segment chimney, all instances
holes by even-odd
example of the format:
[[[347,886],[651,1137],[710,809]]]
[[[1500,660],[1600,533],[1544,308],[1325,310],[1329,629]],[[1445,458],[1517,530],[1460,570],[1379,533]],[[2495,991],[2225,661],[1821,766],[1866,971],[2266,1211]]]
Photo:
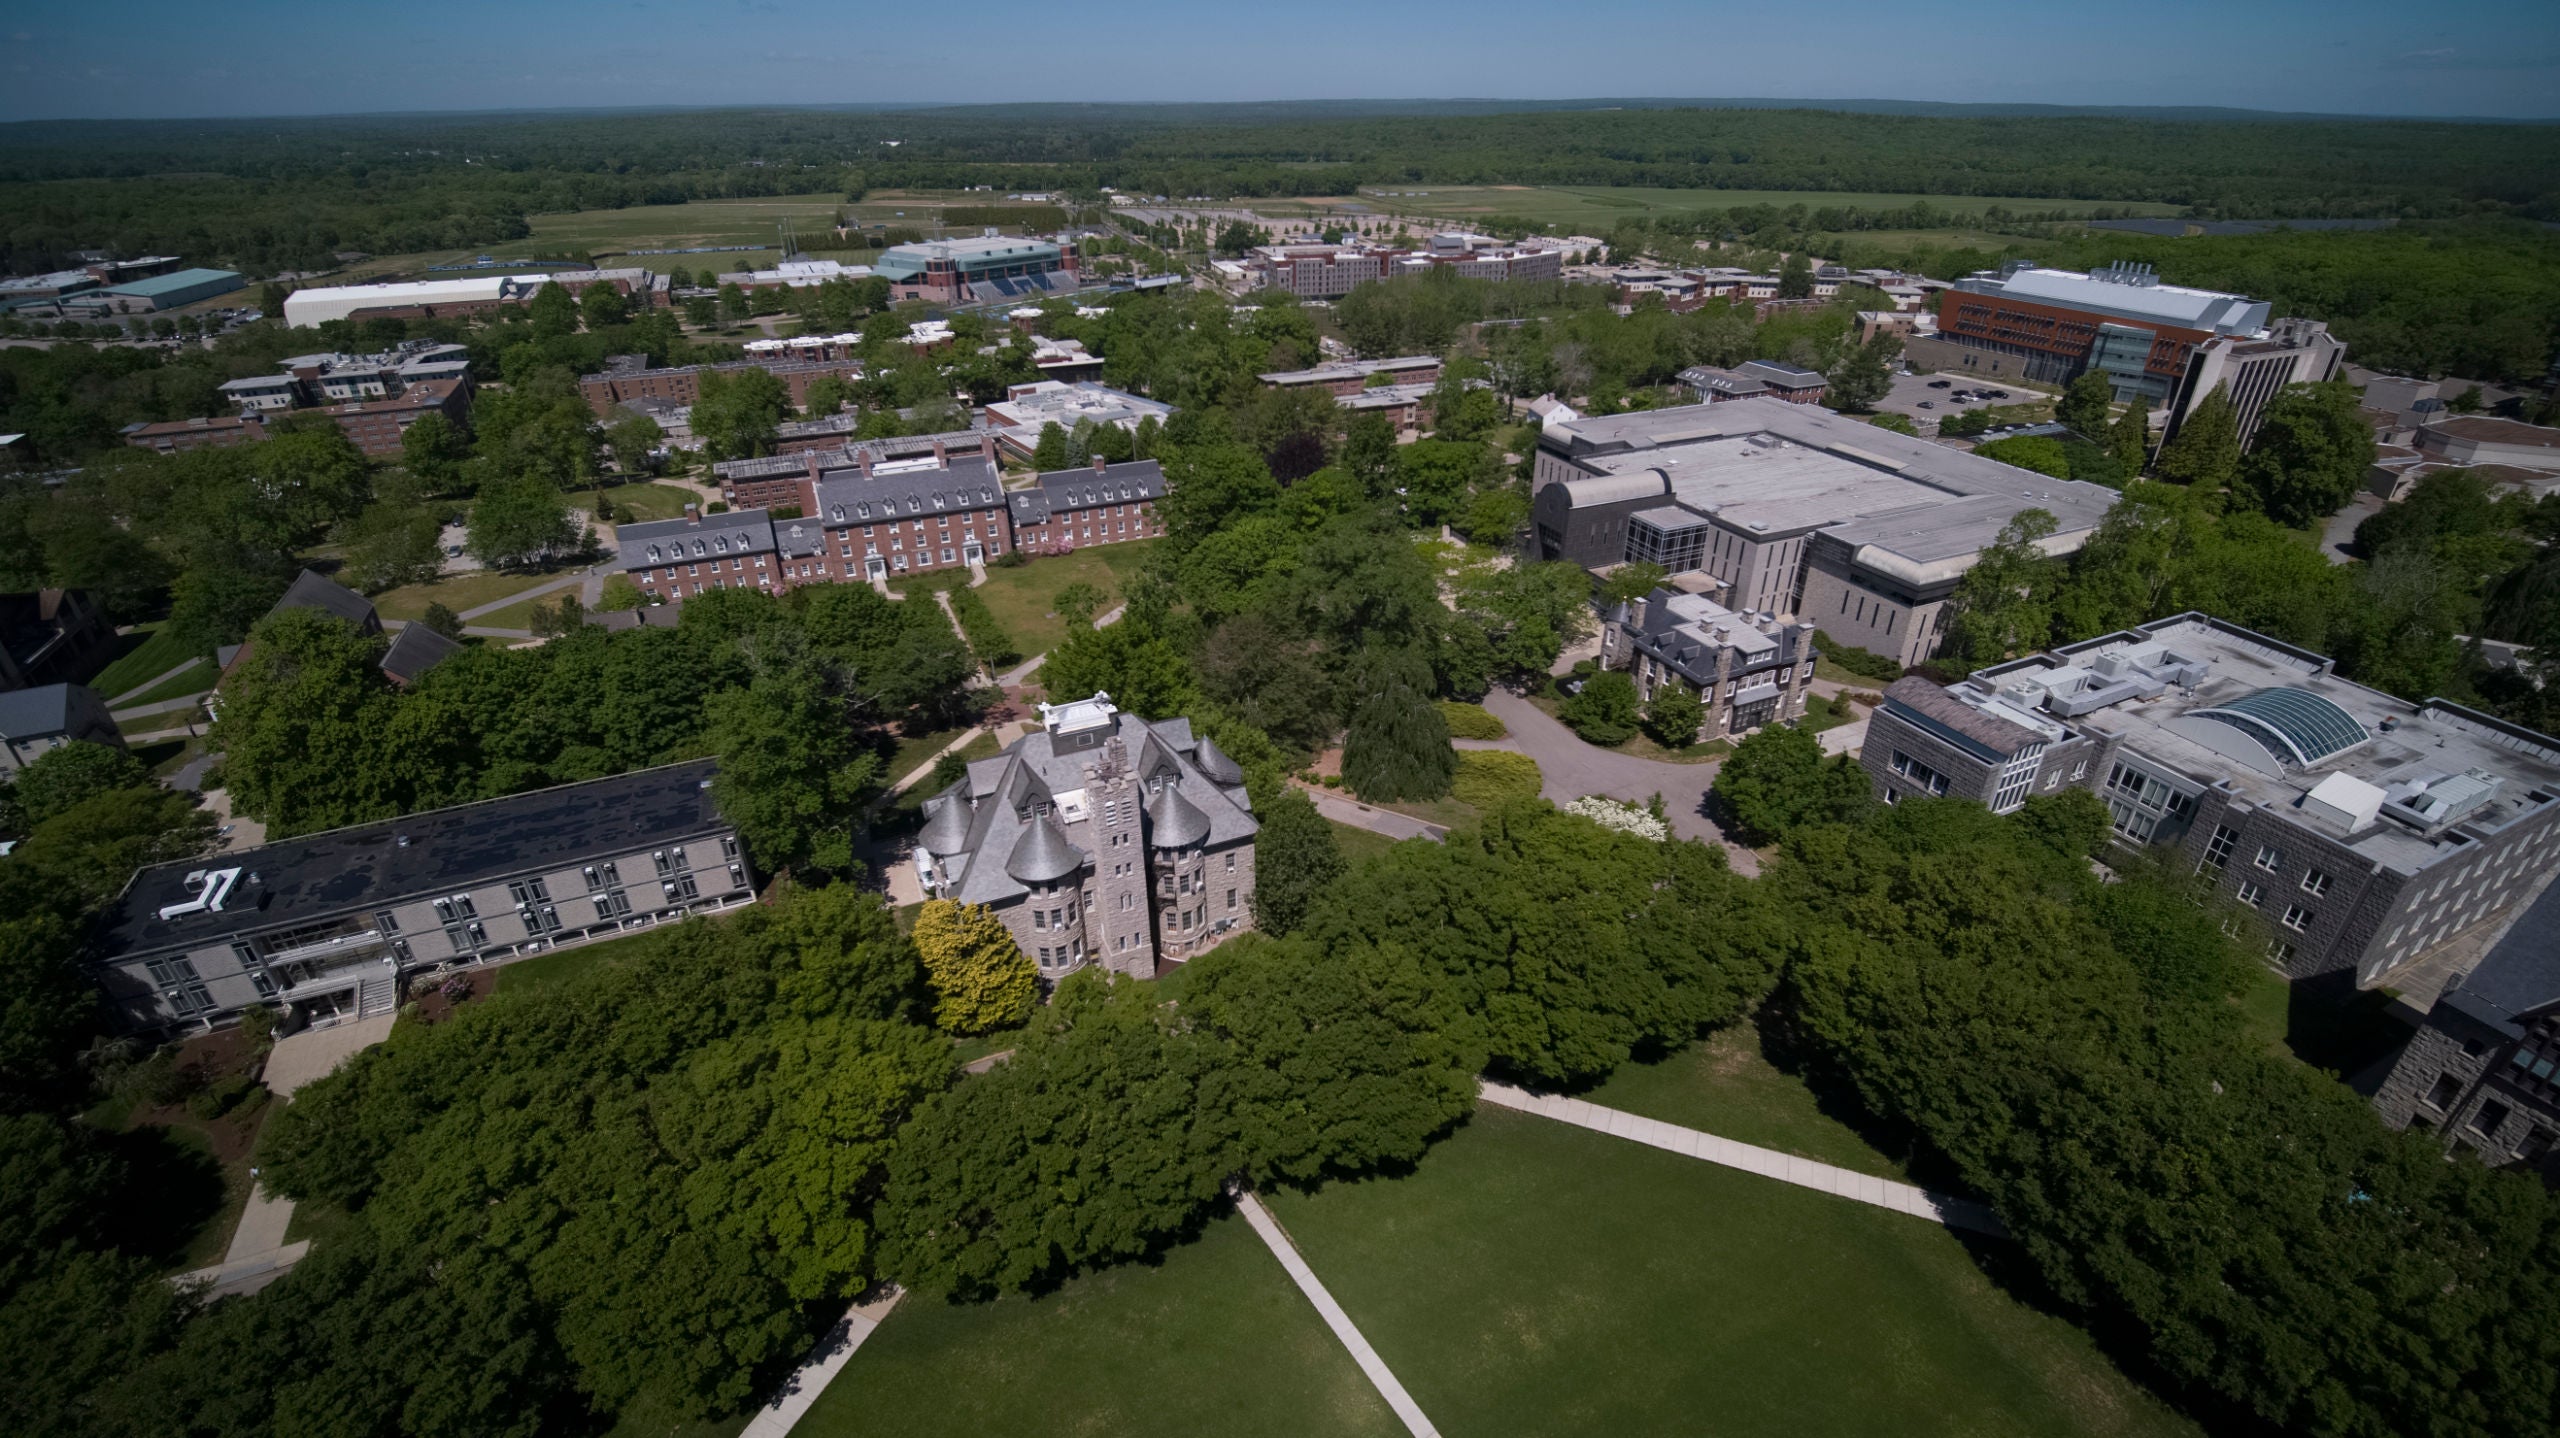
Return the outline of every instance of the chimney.
[[[684,505],[684,516],[688,525],[698,527],[701,522],[701,515],[699,505],[689,502]]]
[[[874,456],[871,448],[865,447],[859,453],[859,462],[863,477],[866,481],[872,479],[874,474]]]
[[[981,433],[980,446],[981,457],[993,465],[997,459],[995,438],[991,431]]]
[[[1093,471],[1096,475],[1101,475],[1106,472],[1108,461],[1104,454],[1097,452],[1091,456],[1091,463]]]
[[[948,467],[949,457],[945,441],[937,435],[932,441],[934,456],[938,465]]]
[[[821,468],[817,449],[804,451],[804,468],[807,478],[815,480],[821,477]]]

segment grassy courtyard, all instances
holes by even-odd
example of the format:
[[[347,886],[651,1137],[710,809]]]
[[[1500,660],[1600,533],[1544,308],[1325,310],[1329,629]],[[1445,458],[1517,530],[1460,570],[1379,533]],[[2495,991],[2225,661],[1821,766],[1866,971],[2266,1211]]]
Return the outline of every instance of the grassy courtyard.
[[[1803,1080],[1780,1070],[1764,1056],[1757,1028],[1747,1023],[1729,1027],[1665,1057],[1622,1066],[1608,1081],[1582,1096],[1591,1102],[1881,1177],[1908,1179],[1901,1163],[1878,1151],[1850,1125],[1827,1113]]]
[[[103,698],[113,701],[190,658],[181,645],[164,632],[165,621],[149,621],[116,638],[116,657],[86,682]]]
[[[1955,1236],[1922,1220],[1795,1188],[1531,1116],[1483,1110],[1407,1177],[1278,1196],[1272,1205],[1315,1270],[1443,1433],[1474,1435],[1918,1435],[2172,1435],[2199,1431],[2123,1377],[2076,1326],[2026,1305],[1988,1279]]]
[[[1107,612],[1123,600],[1127,576],[1134,574],[1159,542],[1151,540],[1092,546],[1069,554],[1037,557],[1019,568],[989,567],[987,583],[977,591],[1025,657],[1050,652],[1067,637],[1068,623],[1054,612],[1055,597],[1068,586],[1080,582],[1091,585],[1105,595],[1100,612]]]
[[[1378,1435],[1403,1432],[1385,1405],[1243,1221],[1227,1216],[1153,1265],[1124,1266],[1072,1280],[1053,1293],[959,1306],[924,1294],[910,1295],[869,1339],[795,1429],[800,1438],[974,1438],[996,1434],[1193,1435]]]
[[[458,615],[474,607],[498,602],[558,576],[550,574],[479,570],[443,576],[432,582],[398,587],[371,597],[378,614],[386,620],[416,621],[423,618],[431,604],[441,603]]]

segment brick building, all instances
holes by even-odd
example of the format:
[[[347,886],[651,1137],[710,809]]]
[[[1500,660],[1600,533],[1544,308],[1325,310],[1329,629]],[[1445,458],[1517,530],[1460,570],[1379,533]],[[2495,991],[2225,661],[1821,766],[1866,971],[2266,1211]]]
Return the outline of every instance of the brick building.
[[[2560,742],[2440,699],[2415,705],[2337,677],[2330,659],[2192,612],[1983,670],[1953,687],[1910,676],[1891,684],[1870,723],[1862,760],[1886,802],[1922,795],[1973,798],[2000,812],[2067,785],[2092,789],[2108,804],[2120,843],[2169,847],[2230,906],[2232,928],[2265,943],[2270,962],[2295,979],[2334,974],[2368,988],[2448,941],[2504,914],[2552,871],[2554,829],[2560,826]]]
[[[1265,386],[1282,389],[1318,388],[1339,398],[1353,396],[1374,385],[1432,385],[1439,379],[1442,367],[1439,358],[1425,355],[1372,360],[1336,361],[1297,371],[1264,373],[1257,377]]]
[[[806,406],[809,389],[820,377],[832,376],[851,382],[860,380],[866,370],[861,362],[851,358],[817,359],[753,359],[659,369],[645,367],[645,356],[616,357],[641,360],[639,366],[625,365],[580,378],[580,392],[598,418],[610,416],[617,405],[629,399],[646,398],[690,406],[698,400],[702,376],[708,372],[732,373],[750,369],[763,369],[781,380],[794,407]]]
[[[965,776],[928,801],[913,860],[928,894],[990,908],[1049,982],[1091,965],[1150,979],[1251,927],[1256,823],[1240,767],[1182,718],[1151,721],[1120,712],[1103,693],[1089,699],[1040,707],[1043,727],[995,757],[971,763]]]
[[[176,454],[204,448],[223,447],[261,442],[269,436],[263,418],[253,415],[209,417],[130,425],[121,432],[129,445],[153,450],[162,454]]]
[[[327,415],[345,436],[370,458],[393,458],[402,454],[402,439],[409,427],[428,414],[440,414],[458,430],[468,432],[472,382],[466,377],[421,381],[410,385],[396,397],[351,404],[333,405],[313,412]]]
[[[1097,456],[1089,467],[1041,473],[1032,488],[1008,494],[1013,541],[1026,555],[1065,553],[1094,545],[1156,537],[1164,532],[1156,507],[1166,491],[1161,466],[1153,459],[1112,464]]]

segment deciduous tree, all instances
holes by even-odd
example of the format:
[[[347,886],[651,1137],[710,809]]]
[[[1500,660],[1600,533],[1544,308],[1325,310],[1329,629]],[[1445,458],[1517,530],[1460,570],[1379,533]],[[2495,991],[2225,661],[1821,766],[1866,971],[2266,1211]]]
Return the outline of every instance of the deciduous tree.
[[[966,905],[943,899],[928,899],[918,913],[913,934],[932,996],[934,1023],[945,1032],[962,1037],[1017,1026],[1029,1018],[1039,997],[1037,971],[1002,921],[983,905]]]

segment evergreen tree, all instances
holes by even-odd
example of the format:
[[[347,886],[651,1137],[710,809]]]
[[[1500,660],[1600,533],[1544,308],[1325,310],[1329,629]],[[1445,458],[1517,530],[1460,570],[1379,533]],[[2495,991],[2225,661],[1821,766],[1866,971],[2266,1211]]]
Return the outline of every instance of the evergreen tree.
[[[2218,384],[2179,425],[2176,433],[2160,450],[2155,469],[2159,478],[2212,494],[2228,486],[2237,476],[2240,452],[2236,413],[2225,386]]]
[[[1783,299],[1806,298],[1811,296],[1813,288],[1813,270],[1808,258],[1800,252],[1789,255],[1778,275],[1777,297]]]
[[[440,601],[430,603],[419,622],[428,630],[450,639],[460,640],[463,636],[464,626],[457,613]],[[629,584],[628,576],[613,576]]]
[[[1258,817],[1261,826],[1255,841],[1255,887],[1252,903],[1256,923],[1263,932],[1278,935],[1294,932],[1319,894],[1344,872],[1346,865],[1329,824],[1302,791],[1288,787]]]
[[[1649,736],[1666,748],[1679,749],[1697,742],[1698,733],[1706,718],[1705,706],[1698,693],[1673,679],[1664,679],[1645,708],[1644,725]]]
[[[1049,472],[1067,469],[1070,465],[1066,433],[1054,422],[1048,422],[1043,425],[1035,445],[1032,463],[1036,471]]]
[[[913,935],[934,1001],[934,1024],[945,1032],[960,1037],[1018,1026],[1030,1017],[1038,997],[1037,971],[1001,920],[985,907],[932,898],[918,912]]]
[[[1413,654],[1372,651],[1362,657],[1351,680],[1354,703],[1343,755],[1343,782],[1361,799],[1377,802],[1435,800],[1448,794],[1457,759],[1449,740],[1445,720],[1430,694],[1430,666]]]
[[[2093,367],[2071,382],[2056,406],[2055,417],[2057,422],[2084,438],[2094,439],[2107,433],[2113,390],[2112,379],[2106,371]]]
[[[2147,461],[2150,442],[2149,411],[2146,402],[2137,400],[2127,406],[2125,414],[2106,430],[2108,447],[2129,481],[2140,475]]]

